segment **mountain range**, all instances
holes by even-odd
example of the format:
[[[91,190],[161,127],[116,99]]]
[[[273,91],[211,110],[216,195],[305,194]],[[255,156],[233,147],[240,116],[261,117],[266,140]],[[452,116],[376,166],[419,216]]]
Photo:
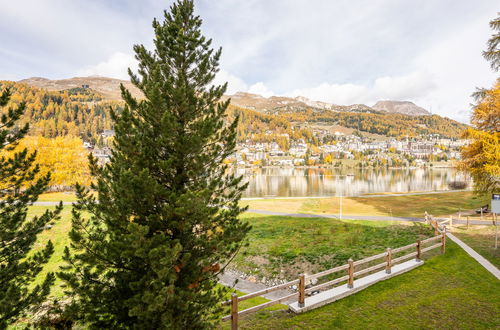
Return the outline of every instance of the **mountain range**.
[[[260,95],[241,92],[232,95],[224,95],[223,100],[231,98],[231,103],[237,106],[270,114],[276,114],[282,111],[302,111],[309,109],[326,110],[340,112],[369,112],[376,113],[380,112],[399,113],[412,116],[427,115],[431,113],[409,101],[390,101],[392,100],[379,101],[371,107],[363,104],[343,105],[339,105],[318,101],[314,101],[301,96],[295,97],[278,96],[264,97]],[[88,77],[79,77],[57,80],[52,80],[40,77],[34,77],[21,80],[18,82],[34,87],[42,88],[51,91],[58,91],[76,88],[87,87],[101,94],[105,99],[112,100],[121,100],[120,84],[122,84],[131,92],[133,96],[140,98],[142,94],[130,81],[98,76],[92,76]]]

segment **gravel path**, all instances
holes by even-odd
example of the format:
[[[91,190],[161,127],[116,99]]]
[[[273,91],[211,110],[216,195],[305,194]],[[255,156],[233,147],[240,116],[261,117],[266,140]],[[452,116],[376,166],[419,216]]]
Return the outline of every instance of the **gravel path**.
[[[238,290],[246,293],[250,293],[254,292],[268,288],[265,284],[257,282],[257,283],[242,279],[235,273],[227,269],[224,273],[219,275],[219,282],[224,285],[229,287],[233,287]],[[294,292],[290,290],[277,290],[262,296],[268,299],[273,300],[286,296]],[[235,285],[234,283],[237,278],[238,281]]]

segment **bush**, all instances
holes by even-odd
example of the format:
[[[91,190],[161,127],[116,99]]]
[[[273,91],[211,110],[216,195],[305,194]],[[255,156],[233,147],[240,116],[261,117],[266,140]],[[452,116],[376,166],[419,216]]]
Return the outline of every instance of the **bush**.
[[[459,190],[467,188],[467,183],[464,181],[453,181],[448,184],[448,187],[453,190]]]

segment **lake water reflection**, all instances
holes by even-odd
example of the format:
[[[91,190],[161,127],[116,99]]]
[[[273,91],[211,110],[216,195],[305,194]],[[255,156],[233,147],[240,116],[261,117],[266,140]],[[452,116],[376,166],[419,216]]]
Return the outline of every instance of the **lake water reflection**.
[[[248,169],[238,168],[237,173],[244,176],[244,180],[250,183],[243,197],[264,197],[268,196],[285,197],[320,196],[358,196],[366,193],[424,191],[447,190],[449,182],[457,180],[469,180],[455,169],[451,168],[428,168],[394,169],[381,168],[377,169],[336,169],[314,168],[256,168]]]

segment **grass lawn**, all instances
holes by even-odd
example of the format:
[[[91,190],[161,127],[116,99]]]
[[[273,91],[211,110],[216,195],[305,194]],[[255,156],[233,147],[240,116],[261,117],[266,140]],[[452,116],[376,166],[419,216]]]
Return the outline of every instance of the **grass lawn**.
[[[487,226],[483,226],[471,225],[469,229],[463,225],[459,225],[453,228],[453,234],[455,235],[498,268],[500,268],[500,241],[497,249],[494,248],[495,240],[495,227],[491,225]],[[500,234],[500,227],[499,229],[499,236]]]
[[[350,257],[356,260],[372,255],[384,252],[387,247],[395,248],[409,244],[432,235],[429,227],[419,223],[408,223],[381,221],[340,220],[325,218],[298,218],[278,216],[265,216],[247,213],[242,216],[252,225],[252,229],[248,236],[249,245],[243,248],[230,266],[244,272],[258,277],[275,278],[291,280],[296,278],[301,272],[313,273],[340,265],[345,264]]]
[[[40,195],[38,201],[41,202],[60,202],[58,201],[69,202],[76,201],[76,196],[74,192],[54,192],[52,193],[45,193]]]
[[[409,217],[422,217],[425,211],[437,216],[452,214],[462,210],[474,209],[489,202],[489,196],[479,197],[475,196],[472,192],[466,192],[460,192],[403,196],[371,197],[363,197],[343,198],[343,214],[360,215],[398,216]],[[248,205],[250,209],[287,212],[292,213],[339,214],[339,197],[327,198],[291,199],[266,199],[242,201],[243,205]]]
[[[500,282],[455,244],[448,240],[446,253],[431,258],[422,266],[410,272],[376,284],[358,293],[338,301],[306,313],[298,315],[291,314],[285,311],[263,311],[240,318],[240,329],[491,329],[500,327]],[[221,327],[229,329],[229,322],[224,322]]]
[[[69,246],[69,240],[68,233],[71,228],[71,206],[65,206],[61,214],[61,219],[56,221],[50,230],[45,230],[39,234],[38,238],[34,246],[34,250],[43,248],[49,239],[51,240],[54,245],[54,252],[49,261],[44,267],[42,271],[38,276],[35,284],[41,284],[43,280],[48,272],[55,272],[59,271],[59,266],[63,264],[62,258],[64,249],[65,246]],[[59,297],[63,295],[63,289],[61,286],[62,283],[57,278],[56,283],[52,288],[50,296]],[[33,206],[29,208],[29,216],[42,214],[47,208],[46,206]]]

